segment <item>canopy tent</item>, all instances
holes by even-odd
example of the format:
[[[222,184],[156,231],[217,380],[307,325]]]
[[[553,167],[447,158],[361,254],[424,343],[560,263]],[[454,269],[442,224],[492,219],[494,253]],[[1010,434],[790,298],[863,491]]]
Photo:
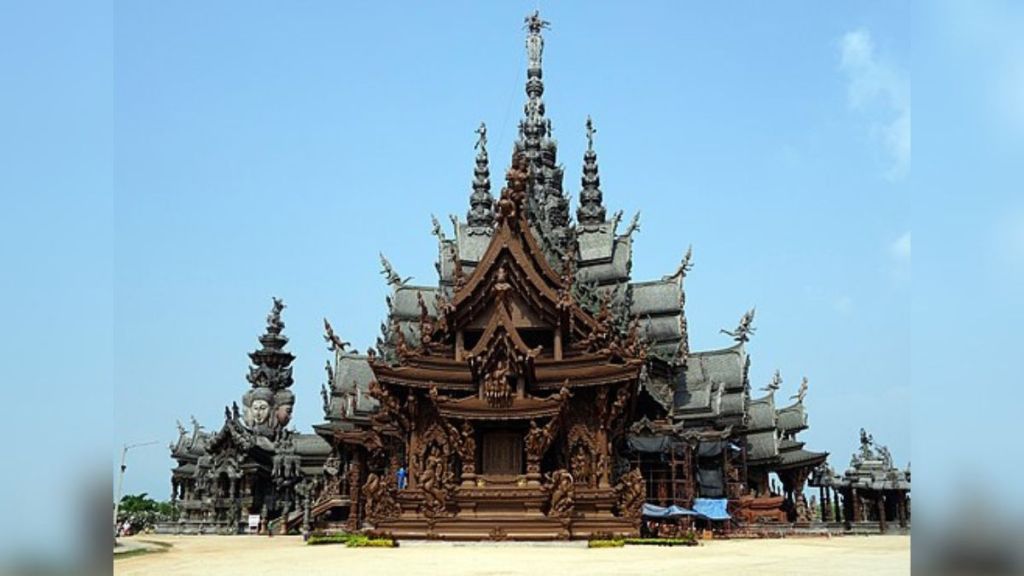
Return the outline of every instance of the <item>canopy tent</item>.
[[[695,498],[693,506],[693,510],[698,516],[712,520],[728,520],[732,518],[727,511],[728,499]]]

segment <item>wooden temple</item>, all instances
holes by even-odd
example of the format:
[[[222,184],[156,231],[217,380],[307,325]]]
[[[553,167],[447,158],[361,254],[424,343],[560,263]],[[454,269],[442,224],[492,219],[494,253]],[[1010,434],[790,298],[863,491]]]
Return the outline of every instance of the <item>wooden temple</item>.
[[[689,249],[675,272],[651,281],[632,280],[632,241],[639,228],[638,215],[621,231],[622,212],[608,215],[600,185],[593,124],[588,117],[578,207],[572,220],[550,119],[546,117],[542,63],[546,23],[536,12],[526,19],[528,64],[524,113],[501,191],[492,195],[486,126],[480,125],[469,210],[464,220],[454,218],[452,238],[433,220],[438,244],[437,284],[412,286],[381,256],[390,292],[378,342],[364,354],[350,350],[325,319],[326,341],[333,354],[321,392],[325,419],[309,435],[286,430],[287,420],[267,419],[262,412],[295,403],[287,393],[292,356],[281,351],[281,337],[270,338],[272,353],[254,353],[252,388],[243,398],[243,412],[226,410],[224,429],[215,434],[183,432],[176,448],[175,491],[190,524],[212,522],[230,532],[250,513],[271,521],[268,529],[329,528],[376,531],[400,538],[487,539],[560,539],[639,534],[644,504],[690,508],[700,499],[726,502],[731,524],[808,522],[812,514],[802,493],[808,477],[828,455],[807,450],[796,436],[807,427],[806,379],[792,402],[777,408],[774,397],[782,382],[777,376],[758,398],[750,393],[748,342],[755,330],[753,309],[743,315],[728,347],[690,352],[684,284],[693,262]],[[276,429],[258,429],[262,422],[282,422]]]

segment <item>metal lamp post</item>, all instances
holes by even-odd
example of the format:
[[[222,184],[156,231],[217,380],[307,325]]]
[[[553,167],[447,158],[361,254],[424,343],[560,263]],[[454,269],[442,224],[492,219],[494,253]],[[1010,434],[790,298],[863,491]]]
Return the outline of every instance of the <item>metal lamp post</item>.
[[[123,445],[121,457],[119,477],[114,509],[113,516],[113,533],[116,544],[118,522],[117,522],[122,494],[124,476],[126,468],[126,456],[128,451],[133,448],[151,445],[159,443],[159,441],[152,441],[148,442]]]

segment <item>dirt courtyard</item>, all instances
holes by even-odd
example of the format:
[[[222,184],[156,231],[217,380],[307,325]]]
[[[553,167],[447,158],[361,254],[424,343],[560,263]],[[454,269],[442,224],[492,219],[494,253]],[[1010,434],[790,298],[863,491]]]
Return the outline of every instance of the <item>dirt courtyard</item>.
[[[589,549],[577,544],[535,545],[516,543],[460,545],[409,542],[396,549],[352,549],[339,545],[306,546],[299,537],[144,536],[139,539],[171,543],[170,551],[114,560],[115,575],[269,575],[298,574],[314,576],[346,573],[364,576],[382,576],[422,574],[451,576],[458,575],[599,575],[618,576],[635,574],[740,575],[881,575],[910,573],[910,536],[852,536],[832,538],[794,538],[782,540],[752,540],[710,541],[699,547],[664,547],[630,546],[614,549]]]

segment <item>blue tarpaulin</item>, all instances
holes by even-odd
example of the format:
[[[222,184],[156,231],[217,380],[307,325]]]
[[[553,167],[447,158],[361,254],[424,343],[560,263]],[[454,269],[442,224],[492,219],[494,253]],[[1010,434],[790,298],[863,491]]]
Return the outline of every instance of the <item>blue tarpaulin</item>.
[[[667,507],[663,507],[645,503],[642,512],[644,517],[657,518],[671,518],[675,517],[696,515],[696,512],[674,505]]]
[[[732,518],[727,511],[727,507],[728,499],[723,499],[698,498],[694,500],[693,509],[699,516],[712,520],[728,520]]]

